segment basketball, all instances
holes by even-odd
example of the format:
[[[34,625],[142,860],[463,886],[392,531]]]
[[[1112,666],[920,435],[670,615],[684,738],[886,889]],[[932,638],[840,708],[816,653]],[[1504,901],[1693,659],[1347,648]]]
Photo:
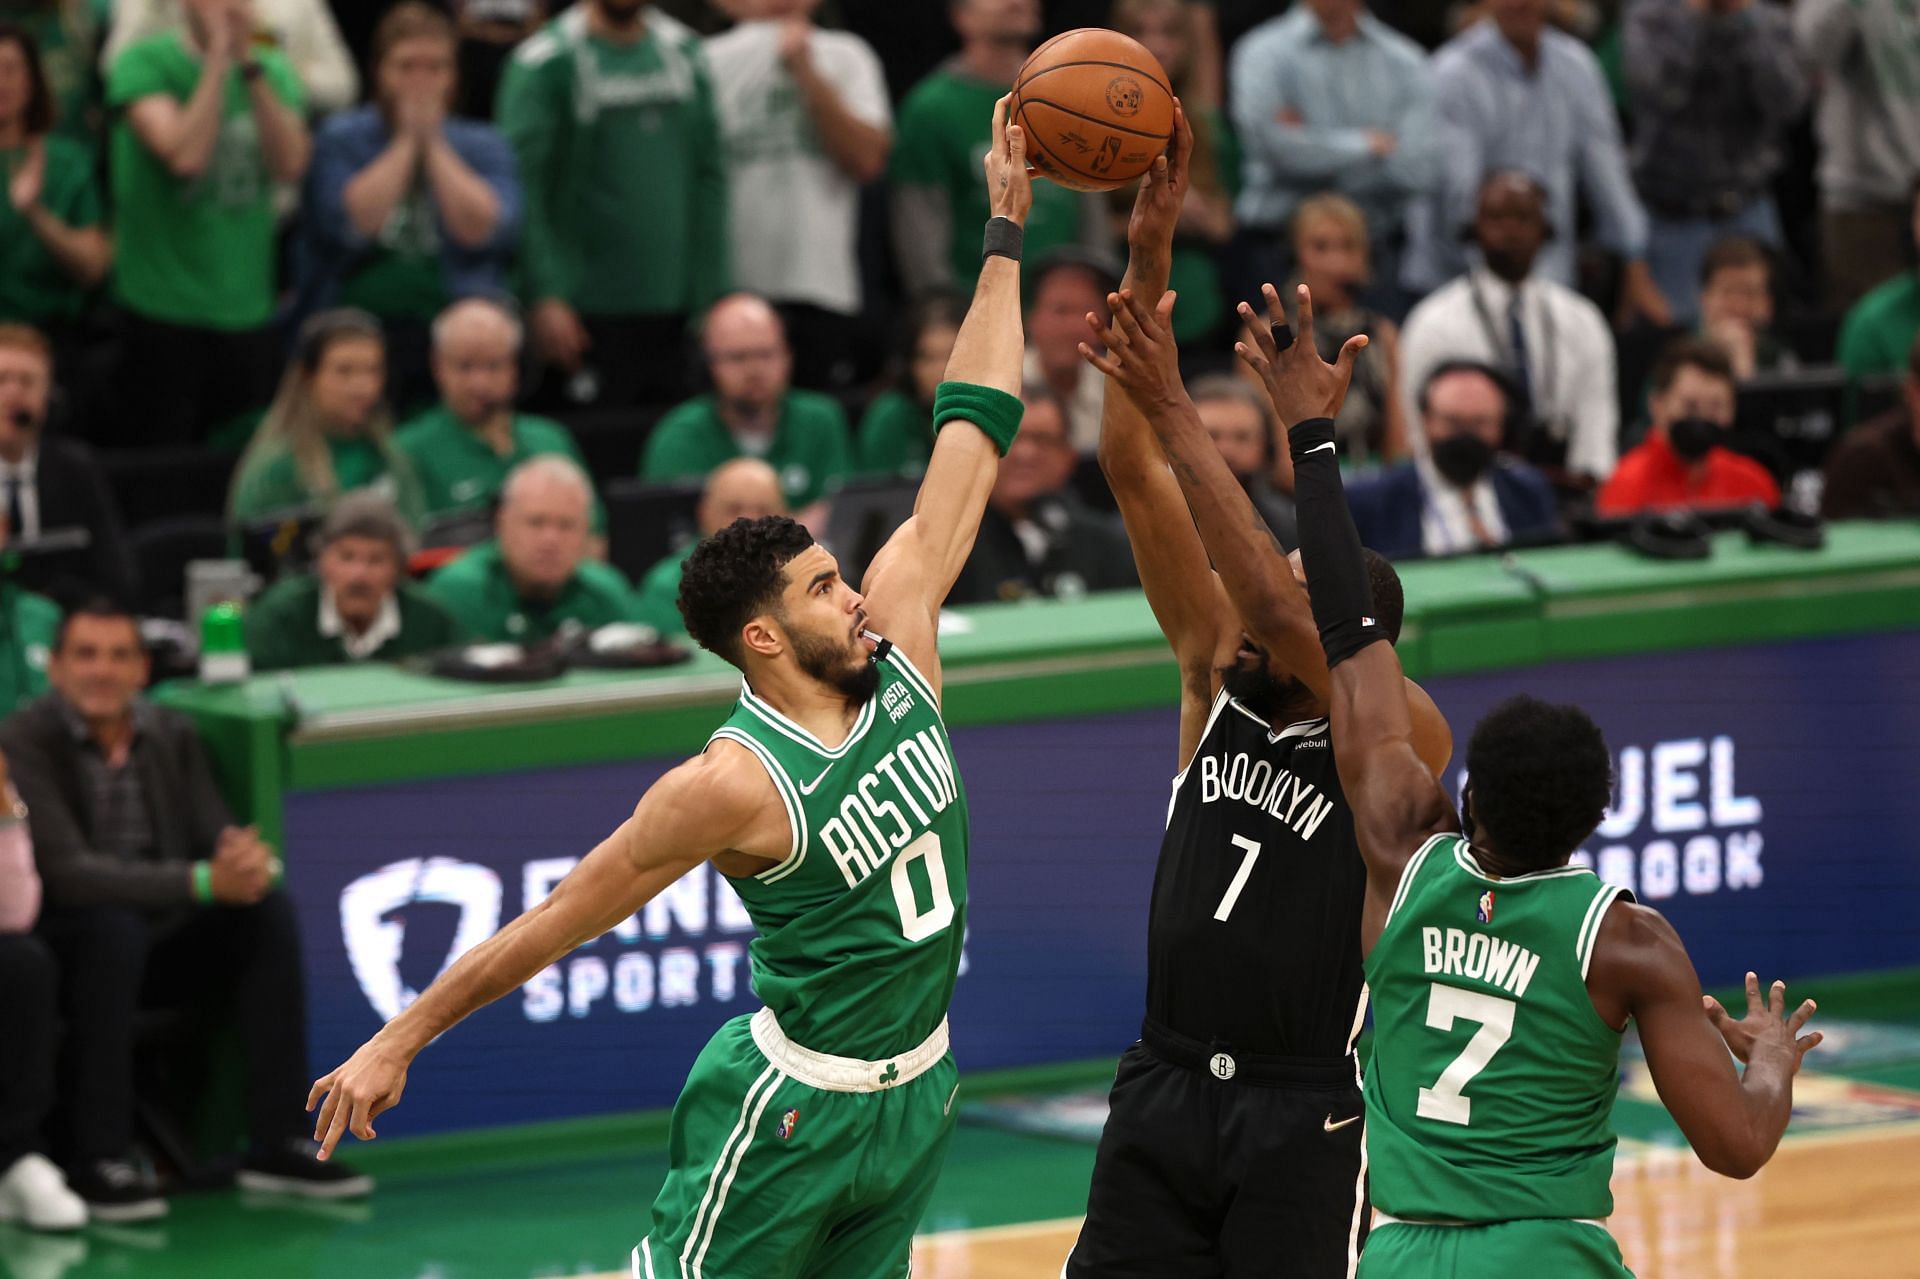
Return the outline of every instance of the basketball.
[[[1173,132],[1174,99],[1167,76],[1157,59],[1135,39],[1107,29],[1085,28],[1064,33],[1041,45],[1024,64],[1013,85],[1013,120],[1026,131],[1028,160],[1039,173],[1059,185],[1078,191],[1104,191],[1122,187],[1140,178],[1167,147]]]

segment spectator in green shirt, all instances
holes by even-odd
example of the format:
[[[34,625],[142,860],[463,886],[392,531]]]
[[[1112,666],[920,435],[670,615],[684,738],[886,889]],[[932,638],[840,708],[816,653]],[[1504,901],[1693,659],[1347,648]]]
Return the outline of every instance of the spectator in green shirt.
[[[893,385],[876,396],[861,419],[856,442],[858,469],[865,474],[918,476],[924,473],[934,444],[933,403],[967,309],[967,301],[953,294],[935,293],[918,300],[909,312]]]
[[[303,326],[293,362],[272,405],[239,464],[229,500],[229,519],[238,524],[298,511],[328,509],[345,492],[374,486],[388,495],[409,523],[419,524],[424,508],[411,463],[393,441],[389,411],[384,404],[384,345],[378,323],[363,312],[345,309],[318,313]]]
[[[544,454],[565,455],[585,469],[585,463],[571,434],[558,422],[516,411],[523,328],[518,318],[502,304],[485,298],[460,301],[443,311],[432,327],[432,368],[441,402],[403,426],[395,442],[409,460],[420,484],[427,520],[474,511],[492,505],[512,470],[527,459]],[[604,515],[596,498],[593,528],[604,529]]]
[[[914,296],[937,289],[954,289],[970,295],[981,267],[977,229],[990,215],[981,157],[988,151],[995,104],[1007,92],[1041,29],[1040,0],[948,0],[948,14],[963,43],[960,54],[913,87],[901,104],[890,171],[891,216],[895,256],[908,292]],[[1098,196],[1085,196],[1045,181],[1033,183],[1033,205],[1025,224],[1025,261],[1031,262],[1051,248],[1076,242],[1096,243],[1105,238],[1105,207]]]
[[[656,427],[647,444],[640,474],[654,481],[702,478],[723,462],[738,456],[761,457],[776,469],[789,505],[798,511],[796,518],[816,531],[824,526],[828,493],[852,468],[848,426],[840,405],[828,396],[790,388],[792,358],[781,319],[769,304],[753,295],[735,294],[716,304],[703,325],[702,344],[715,390],[674,408]]]
[[[0,717],[48,690],[47,664],[59,626],[62,611],[51,600],[20,588],[11,578],[11,566],[4,564],[4,549],[0,549]],[[4,546],[4,534],[0,534],[0,548]]]
[[[567,458],[545,454],[521,464],[508,478],[496,518],[496,539],[472,549],[434,574],[427,586],[469,636],[480,640],[532,643],[547,639],[569,621],[591,629],[636,618],[632,588],[618,570],[586,557],[592,487],[581,469]]]
[[[788,514],[776,471],[765,462],[754,458],[738,458],[721,465],[710,474],[696,510],[696,521],[702,539],[710,537],[740,519],[756,520],[771,515]],[[677,603],[684,564],[697,543],[692,544],[664,558],[644,576],[638,589],[636,617],[666,635],[683,634],[686,628]]]
[[[1911,268],[1873,288],[1847,312],[1838,340],[1837,361],[1855,380],[1897,374],[1904,370],[1908,353],[1920,328],[1920,271]],[[1915,183],[1909,205],[1912,214],[1911,229],[1916,249],[1920,251],[1920,182]]]
[[[304,175],[311,151],[300,82],[281,52],[254,46],[251,0],[186,0],[187,26],[136,42],[114,62],[108,84],[109,105],[117,112],[110,151],[118,248],[113,292],[126,314],[118,443],[155,444],[198,442],[233,416],[258,408],[269,396],[279,351],[269,327],[275,301],[277,257],[274,182],[295,183]]]
[[[580,0],[517,49],[501,83],[496,118],[518,158],[527,209],[522,268],[536,353],[575,403],[669,402],[686,392],[685,332],[688,319],[713,303],[726,289],[729,248],[726,182],[714,97],[698,40],[690,30],[642,0]]]
[[[250,605],[246,617],[247,647],[255,671],[352,663],[371,660],[392,661],[446,647],[457,638],[453,618],[434,598],[402,577],[411,548],[411,534],[388,498],[366,491],[345,495],[331,510],[319,534],[314,573],[283,579]]]
[[[37,46],[24,28],[0,21],[0,166],[8,185],[8,199],[0,203],[0,321],[26,322],[48,331],[63,330],[79,319],[87,293],[104,279],[112,261],[112,243],[106,231],[91,153],[80,143],[54,133],[55,102]]]

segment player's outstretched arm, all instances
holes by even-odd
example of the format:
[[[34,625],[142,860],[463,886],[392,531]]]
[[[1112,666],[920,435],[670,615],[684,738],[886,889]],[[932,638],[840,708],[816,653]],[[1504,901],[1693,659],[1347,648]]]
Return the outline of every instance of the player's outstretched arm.
[[[1108,296],[1114,322],[1103,332],[1089,316],[1091,329],[1107,351],[1097,355],[1088,343],[1081,343],[1082,356],[1120,387],[1151,427],[1167,459],[1203,545],[1241,621],[1281,668],[1302,673],[1323,666],[1311,619],[1284,552],[1206,432],[1182,380],[1170,322],[1176,295],[1167,294],[1151,309],[1135,290],[1125,289]]]
[[[1329,699],[1334,750],[1341,783],[1354,810],[1357,840],[1368,869],[1368,891],[1363,913],[1363,947],[1369,949],[1378,936],[1407,860],[1430,835],[1460,829],[1453,807],[1417,748],[1405,677],[1397,655],[1372,615],[1371,590],[1358,533],[1347,505],[1337,459],[1333,420],[1365,337],[1355,337],[1342,349],[1337,366],[1328,366],[1315,355],[1292,366],[1270,385],[1283,421],[1288,422],[1302,560],[1311,589],[1311,608],[1332,680]],[[1313,313],[1309,291],[1302,285],[1298,297],[1299,332],[1294,344],[1313,350]]]
[[[1676,931],[1656,910],[1622,902],[1609,910],[1595,943],[1589,981],[1597,1009],[1617,1027],[1629,1016],[1637,1023],[1650,1073],[1661,1099],[1705,1167],[1735,1179],[1750,1177],[1771,1158],[1788,1124],[1792,1108],[1792,1081],[1806,1052],[1821,1042],[1821,1033],[1799,1034],[1816,1008],[1809,999],[1787,1017],[1785,983],[1775,982],[1764,1000],[1756,974],[1746,974],[1747,1016],[1737,1021],[1715,1000],[1701,995],[1697,974]],[[1744,1073],[1735,1071],[1728,1050],[1747,1064]]]
[[[939,690],[935,640],[938,611],[969,556],[1001,456],[1017,431],[1024,348],[1017,237],[1033,201],[1022,128],[1008,123],[1011,98],[1002,98],[995,106],[992,149],[984,160],[990,202],[989,247],[1005,251],[986,255],[973,300],[956,341],[936,403],[936,442],[912,514],[876,557],[862,586],[875,627],[909,653]],[[1012,231],[995,223],[1012,223]]]
[[[1122,387],[1114,383],[1105,396],[1098,459],[1118,505],[1147,600],[1174,653],[1182,676],[1180,761],[1186,761],[1197,746],[1214,692],[1214,673],[1237,638],[1239,622],[1211,565],[1182,493],[1151,427]],[[1157,159],[1141,186],[1129,224],[1129,262],[1122,285],[1150,309],[1158,305],[1168,286],[1174,238],[1188,186],[1193,135],[1183,113],[1176,103],[1174,142],[1167,156]]]
[[[666,773],[642,798],[632,816],[582,860],[543,900],[466,954],[342,1065],[313,1083],[307,1109],[319,1108],[314,1132],[324,1160],[348,1131],[364,1140],[374,1139],[373,1119],[400,1101],[411,1061],[432,1040],[480,1008],[511,993],[572,950],[610,930],[703,860],[743,844],[772,801],[769,782],[757,763],[731,752],[713,751]]]

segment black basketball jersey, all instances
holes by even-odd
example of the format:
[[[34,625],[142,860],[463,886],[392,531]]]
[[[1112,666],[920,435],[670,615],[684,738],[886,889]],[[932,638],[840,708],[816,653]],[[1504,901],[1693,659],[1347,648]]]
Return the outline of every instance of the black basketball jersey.
[[[1147,1005],[1149,1018],[1194,1040],[1244,1052],[1295,1057],[1339,1057],[1350,1051],[1365,1010],[1359,928],[1366,880],[1350,811],[1339,784],[1326,719],[1274,728],[1222,691],[1216,699],[1198,749],[1175,783],[1151,901]]]

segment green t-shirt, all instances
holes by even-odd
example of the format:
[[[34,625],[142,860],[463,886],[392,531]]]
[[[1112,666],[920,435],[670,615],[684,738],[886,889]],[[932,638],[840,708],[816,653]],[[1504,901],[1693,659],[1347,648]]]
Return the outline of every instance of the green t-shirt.
[[[563,425],[543,417],[516,413],[512,429],[512,451],[504,457],[441,404],[408,422],[395,436],[395,445],[408,457],[421,488],[427,518],[482,508],[499,494],[509,474],[523,462],[540,455],[563,455],[586,469],[586,462],[570,432]],[[605,531],[604,509],[596,496],[593,513],[595,531]]]
[[[0,201],[0,320],[40,325],[77,318],[85,306],[87,294],[61,266],[9,199]],[[104,216],[91,155],[79,144],[66,137],[54,136],[47,138],[42,203],[49,212],[74,229],[100,226]],[[0,175],[8,184],[30,155],[26,147],[0,152]]]
[[[359,660],[389,662],[447,647],[458,639],[455,623],[445,608],[421,588],[403,580],[395,589],[401,629],[365,658],[349,656],[339,636],[322,635],[319,628],[321,583],[313,576],[302,576],[281,580],[252,603],[246,611],[246,642],[253,669],[261,671],[344,664]]]
[[[271,443],[250,451],[242,460],[229,500],[229,519],[242,523],[295,510],[325,506],[330,499],[308,487],[292,452],[282,444]],[[407,457],[392,444],[364,437],[329,438],[328,445],[337,484],[335,495],[375,486],[392,499],[403,518],[416,527],[424,517],[419,486]]]
[[[789,505],[797,511],[824,496],[852,470],[849,434],[844,412],[836,401],[820,393],[789,390],[770,446],[762,456],[776,471]],[[704,395],[677,406],[660,421],[647,443],[641,471],[642,478],[655,481],[702,478],[723,463],[746,454],[719,418],[713,396]]]
[[[1920,273],[1910,271],[1883,283],[1862,297],[1846,315],[1838,338],[1837,361],[1854,380],[1905,371],[1916,335],[1920,333]]]
[[[911,395],[898,390],[888,390],[874,399],[863,416],[858,429],[857,444],[858,469],[865,475],[917,475],[923,474],[930,459],[934,438],[931,411],[921,405]]]
[[[696,544],[691,544],[683,550],[670,555],[658,562],[643,578],[636,592],[636,619],[654,627],[665,637],[684,634],[686,629],[677,601],[685,564]]]
[[[60,0],[52,6],[41,0],[0,0],[0,20],[19,24],[33,37],[41,56],[41,63],[55,107],[55,133],[79,143],[90,156],[97,145],[102,118],[98,54],[111,21],[112,0]]]
[[[0,588],[0,606],[8,607],[12,614],[4,643],[0,643],[0,716],[9,713],[25,702],[47,691],[49,687],[46,669],[61,617],[60,607],[44,597],[8,586]]]
[[[111,142],[113,204],[117,212],[115,294],[128,309],[151,319],[179,325],[233,331],[259,328],[271,319],[275,296],[276,224],[271,177],[265,164],[245,82],[238,67],[229,72],[219,136],[207,171],[195,179],[177,178],[140,140],[125,112],[137,100],[162,93],[185,107],[200,80],[201,62],[174,31],[131,44],[111,68],[107,98],[116,115]],[[274,92],[289,107],[300,111],[304,99],[297,76],[281,52],[264,48],[255,53]]]
[[[358,307],[384,320],[432,321],[451,300],[446,289],[435,208],[424,186],[418,182],[396,207],[368,250],[342,282],[339,305]]]
[[[964,292],[972,289],[981,268],[980,233],[991,212],[982,160],[990,145],[994,108],[1008,88],[968,78],[949,67],[934,72],[913,88],[901,105],[889,179],[894,187],[938,187],[947,193],[951,229],[950,258],[955,286]],[[1046,180],[1033,182],[1033,205],[1025,225],[1023,259],[1031,264],[1052,248],[1077,242],[1081,232],[1081,195]]]
[[[590,629],[611,623],[637,620],[631,587],[617,569],[598,561],[584,560],[555,600],[539,603],[521,598],[508,574],[497,542],[490,541],[476,546],[429,578],[426,588],[451,614],[467,635],[479,641],[535,642],[549,637],[566,621],[576,621]]]
[[[727,289],[728,260],[726,176],[713,95],[697,40],[682,24],[649,10],[647,36],[633,45],[615,45],[587,34],[585,5],[576,5],[517,48],[503,76],[496,119],[516,155],[527,208],[522,263],[528,297],[565,299],[583,314],[658,317],[702,310]]]

